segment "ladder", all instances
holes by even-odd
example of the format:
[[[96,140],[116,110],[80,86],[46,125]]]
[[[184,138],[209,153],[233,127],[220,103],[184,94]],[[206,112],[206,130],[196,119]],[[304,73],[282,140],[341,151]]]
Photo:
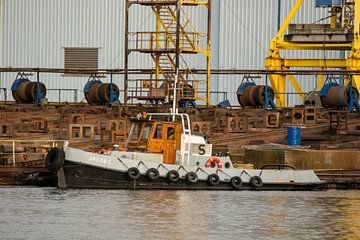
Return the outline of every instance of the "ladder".
[[[191,143],[191,132],[190,119],[188,115],[186,114],[180,114],[182,122],[183,130],[181,145],[181,163],[184,164],[186,159],[186,165],[189,165],[190,163]],[[186,158],[185,160],[185,156],[186,154]]]

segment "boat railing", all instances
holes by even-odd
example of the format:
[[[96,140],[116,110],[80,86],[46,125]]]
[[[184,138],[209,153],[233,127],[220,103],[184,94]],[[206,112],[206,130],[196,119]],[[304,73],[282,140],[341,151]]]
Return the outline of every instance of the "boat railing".
[[[54,147],[63,146],[65,141],[63,140],[36,140],[4,139],[0,139],[0,160],[6,157],[8,159],[6,165],[11,165],[15,167],[19,161],[32,161],[32,156],[40,153],[36,151],[27,151],[27,149],[35,148],[38,149],[48,149]],[[19,148],[24,148],[24,151],[20,151]],[[44,159],[39,159],[42,160]]]
[[[189,165],[190,163],[191,137],[191,129],[190,118],[188,114],[182,113],[148,113],[149,120],[151,120],[154,115],[154,117],[159,116],[171,117],[174,122],[178,116],[179,117],[181,121],[182,131],[183,135],[182,133],[181,150],[181,164],[187,163],[185,164]]]

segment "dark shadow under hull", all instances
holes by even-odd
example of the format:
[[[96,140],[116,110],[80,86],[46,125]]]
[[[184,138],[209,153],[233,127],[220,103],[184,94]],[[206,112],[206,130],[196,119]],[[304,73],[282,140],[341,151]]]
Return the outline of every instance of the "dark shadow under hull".
[[[238,189],[234,189],[228,182],[222,182],[216,186],[212,186],[206,181],[200,180],[195,183],[188,183],[185,179],[181,179],[177,182],[170,182],[165,178],[161,177],[155,180],[150,180],[145,176],[141,176],[135,180],[132,179],[125,173],[98,168],[86,165],[81,165],[65,162],[65,164],[58,172],[58,186],[61,188],[78,188],[101,189],[158,189],[181,190],[313,190],[319,187],[318,183],[301,184],[295,183],[268,183],[264,182],[262,187],[256,188],[252,188],[249,184],[245,183]]]

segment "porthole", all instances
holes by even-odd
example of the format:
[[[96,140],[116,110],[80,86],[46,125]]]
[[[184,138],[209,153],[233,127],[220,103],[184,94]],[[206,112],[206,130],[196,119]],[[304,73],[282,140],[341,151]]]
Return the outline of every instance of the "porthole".
[[[75,173],[75,177],[78,178],[82,177],[83,175],[83,174],[81,170],[77,170]]]
[[[226,169],[230,168],[230,163],[228,162],[227,161],[224,165]]]

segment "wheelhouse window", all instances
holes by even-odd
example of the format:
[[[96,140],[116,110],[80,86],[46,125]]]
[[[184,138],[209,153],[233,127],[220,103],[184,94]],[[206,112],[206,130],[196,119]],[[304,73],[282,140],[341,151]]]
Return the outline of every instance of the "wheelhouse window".
[[[133,123],[132,128],[131,126],[130,141],[139,141],[141,130],[143,123]]]
[[[155,130],[153,138],[156,139],[162,139],[162,138],[163,125],[162,124],[158,124],[156,127],[156,130]]]
[[[167,139],[170,140],[175,140],[175,128],[173,127],[168,127],[167,132]]]
[[[148,140],[152,129],[152,124],[145,124],[145,125],[142,132],[141,140]]]

